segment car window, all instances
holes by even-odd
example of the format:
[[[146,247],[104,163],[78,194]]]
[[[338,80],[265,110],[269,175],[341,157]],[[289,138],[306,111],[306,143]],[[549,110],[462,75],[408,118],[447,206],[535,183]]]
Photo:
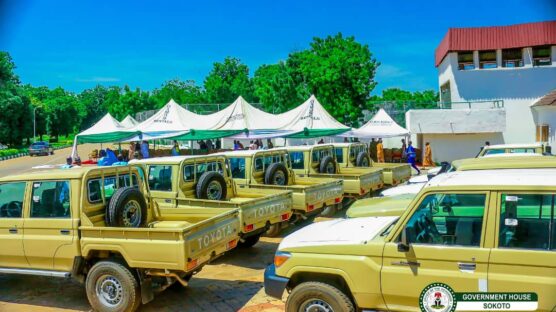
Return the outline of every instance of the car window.
[[[260,157],[256,157],[254,163],[254,170],[255,172],[262,171],[264,166],[263,163],[263,159]]]
[[[525,153],[532,154],[536,153],[535,148],[513,148],[515,149],[510,149],[509,153]]]
[[[503,149],[486,149],[484,155],[486,155],[501,154],[505,153],[505,150]]]
[[[206,163],[202,163],[196,164],[196,170],[197,178],[198,178],[203,174],[208,171],[209,172],[218,172],[223,175],[223,168],[221,162],[208,162]]]
[[[418,208],[411,217],[406,226],[407,239],[409,243],[439,245],[478,246],[480,245],[482,226],[486,200],[486,194],[450,194],[440,193],[427,195]]]
[[[194,181],[195,179],[195,166],[193,165],[185,165],[183,170],[184,180],[184,181],[189,182]]]
[[[129,179],[129,173],[124,175],[118,175],[118,185],[116,182],[116,176],[106,176],[104,180],[104,195],[107,202],[112,196],[116,189],[120,187],[126,186],[138,186],[137,177],[134,173],[132,177],[131,185]],[[88,194],[88,199],[90,203],[95,203],[102,202],[101,182],[101,178],[93,178],[88,180],[87,184]]]
[[[24,199],[26,184],[26,182],[14,182],[10,183],[4,183],[0,184],[0,218],[22,218],[22,210]]]
[[[70,218],[70,185],[69,181],[35,181],[32,185],[32,197],[30,218]]]
[[[241,157],[237,158],[230,158],[229,161],[231,168],[232,177],[235,178],[241,179],[245,179],[245,158]]]
[[[291,161],[291,167],[294,169],[304,169],[304,153],[300,151],[296,152],[291,152],[289,153]]]
[[[323,148],[319,149],[313,150],[312,155],[312,162],[320,162],[322,158],[323,158],[326,156],[333,156],[334,152],[332,149],[321,149]]]
[[[554,214],[555,194],[502,194],[501,199],[501,211],[499,233],[499,247],[504,248],[519,248],[530,249],[555,250],[556,248],[554,232],[555,220]]]
[[[153,165],[149,167],[149,172],[148,179],[149,189],[155,191],[172,191],[172,165]]]
[[[336,158],[339,163],[343,163],[343,148],[339,147],[337,148],[335,148],[335,150]]]

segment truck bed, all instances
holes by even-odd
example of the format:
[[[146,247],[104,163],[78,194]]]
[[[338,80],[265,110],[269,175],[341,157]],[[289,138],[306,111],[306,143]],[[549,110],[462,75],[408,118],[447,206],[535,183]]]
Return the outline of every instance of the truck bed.
[[[385,184],[390,185],[396,185],[400,184],[409,180],[411,176],[411,168],[409,164],[399,163],[381,163],[373,162],[372,167],[383,169],[383,179]]]
[[[381,189],[384,184],[382,176],[382,169],[376,168],[368,168],[356,167],[354,168],[341,168],[341,172],[338,174],[312,173],[308,176],[315,178],[331,178],[343,180],[344,186],[344,195],[357,197],[365,195],[372,191]]]

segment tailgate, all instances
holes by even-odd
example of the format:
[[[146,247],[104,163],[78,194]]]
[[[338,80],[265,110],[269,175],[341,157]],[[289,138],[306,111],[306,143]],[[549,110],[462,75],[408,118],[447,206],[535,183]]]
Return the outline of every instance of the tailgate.
[[[293,203],[292,198],[292,193],[289,191],[284,191],[260,189],[245,189],[238,191],[237,199],[231,199],[237,201],[240,208],[241,220],[243,228],[241,232],[245,233],[252,232],[265,228],[267,223],[273,224],[288,220],[291,216],[292,207]],[[251,198],[256,195],[262,194],[267,195],[253,200],[242,201],[243,198]]]
[[[320,207],[325,204],[330,205],[341,202],[344,193],[343,182],[340,180],[335,180],[335,181],[319,183],[307,188],[305,196],[307,205],[315,207]]]

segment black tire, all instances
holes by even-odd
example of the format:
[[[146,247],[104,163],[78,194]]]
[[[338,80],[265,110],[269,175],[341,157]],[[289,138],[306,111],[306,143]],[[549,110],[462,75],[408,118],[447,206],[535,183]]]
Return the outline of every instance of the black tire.
[[[265,173],[264,183],[268,185],[288,185],[288,171],[286,167],[283,163],[272,163],[267,169]]]
[[[105,221],[109,222],[108,226],[121,227],[144,227],[147,221],[148,212],[147,211],[147,206],[143,194],[135,187],[122,187],[115,191],[108,205],[108,217]]]
[[[87,275],[85,285],[87,296],[90,304],[95,311],[106,312],[132,312],[136,310],[141,303],[141,299],[139,283],[130,270],[120,263],[109,261],[101,261],[94,265]]]
[[[322,173],[327,173],[332,174],[336,173],[336,165],[334,161],[333,157],[328,155],[322,158],[319,168],[319,172]]]
[[[356,166],[359,167],[370,167],[371,164],[369,155],[365,152],[361,152],[357,155],[356,160]]]
[[[332,217],[336,214],[337,210],[336,205],[329,205],[331,206],[326,206],[320,214],[321,217]]]
[[[281,222],[273,224],[272,223],[268,229],[265,234],[268,237],[277,237],[281,232],[283,227],[283,223],[285,222]]]
[[[250,248],[254,246],[260,240],[261,234],[257,234],[257,235],[250,236],[246,238],[245,238],[243,242],[240,240],[238,243],[238,247],[241,248]]]
[[[355,308],[352,302],[347,295],[337,288],[328,284],[320,282],[305,282],[296,286],[289,295],[286,302],[286,312],[291,312],[304,311],[307,305],[313,301],[317,305],[328,305],[327,309],[322,309],[325,310],[330,309],[334,311],[343,312],[354,312]]]
[[[209,171],[202,174],[197,183],[196,190],[196,196],[198,199],[221,200],[225,200],[227,197],[227,191],[226,182],[222,174],[213,171]]]

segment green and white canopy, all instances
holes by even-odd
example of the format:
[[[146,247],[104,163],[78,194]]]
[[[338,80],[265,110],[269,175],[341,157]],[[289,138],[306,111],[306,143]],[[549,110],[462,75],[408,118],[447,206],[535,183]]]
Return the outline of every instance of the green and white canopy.
[[[120,122],[121,124],[122,125],[127,128],[131,128],[134,127],[140,123],[130,115],[128,115]]]

